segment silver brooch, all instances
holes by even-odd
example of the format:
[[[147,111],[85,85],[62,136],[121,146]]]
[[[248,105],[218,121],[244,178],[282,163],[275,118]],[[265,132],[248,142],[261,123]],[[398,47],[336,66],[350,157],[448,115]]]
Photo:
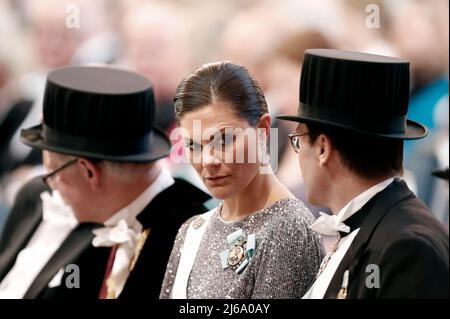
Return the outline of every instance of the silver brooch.
[[[253,234],[246,236],[242,229],[238,229],[237,231],[227,236],[227,241],[231,248],[222,251],[219,255],[223,269],[232,268],[236,273],[240,273],[250,262],[255,250],[256,246],[256,239],[255,234]]]

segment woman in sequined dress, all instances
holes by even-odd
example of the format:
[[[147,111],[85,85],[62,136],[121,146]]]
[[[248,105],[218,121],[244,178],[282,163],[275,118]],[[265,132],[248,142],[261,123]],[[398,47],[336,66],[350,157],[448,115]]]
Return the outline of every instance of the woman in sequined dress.
[[[266,159],[271,120],[264,96],[258,84],[244,67],[228,62],[220,62],[205,65],[186,77],[178,87],[174,101],[186,152],[191,164],[214,197],[222,201],[219,206],[208,213],[192,217],[180,228],[167,268],[160,298],[301,298],[314,279],[324,254],[320,238],[309,228],[313,221],[313,216],[301,201],[297,199],[278,181]]]

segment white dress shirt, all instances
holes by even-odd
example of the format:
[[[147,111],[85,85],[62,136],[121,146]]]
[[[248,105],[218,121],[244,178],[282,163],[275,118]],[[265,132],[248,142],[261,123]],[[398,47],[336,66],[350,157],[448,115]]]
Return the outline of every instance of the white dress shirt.
[[[323,298],[334,275],[338,267],[359,231],[359,228],[354,230],[349,234],[341,239],[335,252],[331,256],[322,272],[308,291],[303,297],[303,299],[323,299]],[[358,195],[342,208],[336,216],[335,214],[336,224],[342,223],[351,216],[358,211],[373,197],[384,189],[393,182],[394,178],[390,178],[375,185]],[[319,220],[310,227],[314,229],[316,223],[320,222]]]
[[[151,201],[160,193],[174,184],[174,180],[167,168],[164,167],[151,185],[129,204],[117,212],[104,223],[105,227],[93,231],[96,236],[93,240],[93,245],[97,247],[111,247],[118,244],[111,272],[110,277],[114,283],[114,289],[116,299],[122,291],[130,272],[130,264],[135,252],[136,245],[142,231],[142,226],[136,218]]]
[[[23,298],[28,289],[41,271],[69,234],[76,226],[78,223],[71,208],[64,203],[60,195],[57,191],[53,191],[51,196],[48,192],[41,193],[41,197],[43,204],[43,219],[25,248],[18,254],[15,264],[4,278],[0,285],[0,299],[18,299]]]

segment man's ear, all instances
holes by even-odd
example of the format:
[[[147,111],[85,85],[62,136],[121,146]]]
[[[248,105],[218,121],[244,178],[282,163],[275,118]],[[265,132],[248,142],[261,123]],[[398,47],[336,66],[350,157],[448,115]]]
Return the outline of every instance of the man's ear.
[[[319,161],[319,166],[323,166],[327,164],[329,161],[333,152],[333,146],[330,139],[327,135],[321,134],[320,134],[315,144],[316,148],[315,149],[316,154]]]
[[[80,158],[77,163],[81,169],[81,173],[85,180],[90,186],[93,189],[97,189],[100,185],[101,170],[100,169],[98,165],[97,165],[93,162],[89,160],[84,158]]]

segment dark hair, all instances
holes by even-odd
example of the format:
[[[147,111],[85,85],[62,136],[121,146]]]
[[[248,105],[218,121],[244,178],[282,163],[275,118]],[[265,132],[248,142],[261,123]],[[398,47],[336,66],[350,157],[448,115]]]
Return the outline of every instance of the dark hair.
[[[347,130],[326,126],[320,126],[315,124],[307,123],[308,133],[310,139],[309,144],[314,144],[320,134],[328,136],[334,146],[339,153],[344,166],[358,175],[364,178],[377,178],[403,174],[403,140],[377,137],[357,133]]]
[[[205,64],[182,80],[177,89],[174,99],[175,110],[178,120],[186,113],[198,109],[214,102],[219,101],[227,103],[233,107],[239,116],[246,119],[250,125],[255,126],[261,115],[268,113],[268,107],[263,93],[259,85],[246,68],[242,66],[229,62],[215,62],[217,63]]]

